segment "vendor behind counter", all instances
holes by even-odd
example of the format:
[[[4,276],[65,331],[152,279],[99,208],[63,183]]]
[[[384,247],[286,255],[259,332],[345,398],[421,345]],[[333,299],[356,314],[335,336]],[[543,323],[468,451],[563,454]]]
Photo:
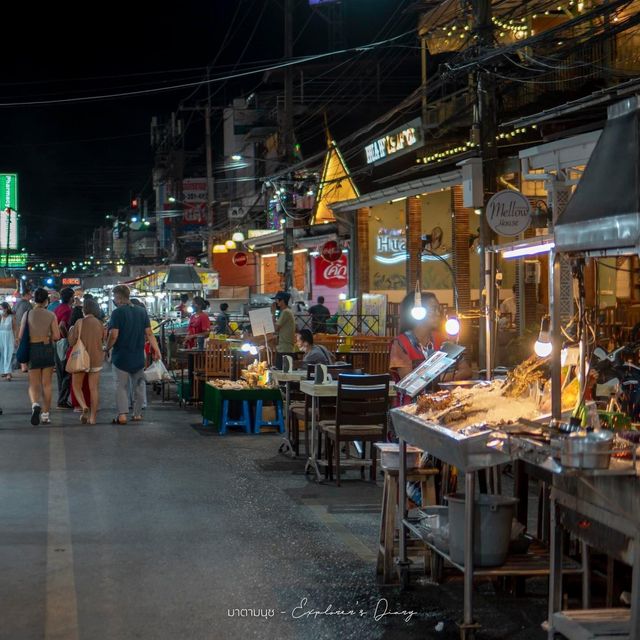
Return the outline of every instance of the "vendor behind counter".
[[[437,297],[431,292],[421,292],[422,307],[427,311],[424,319],[416,320],[411,313],[415,306],[415,297],[413,293],[407,295],[402,302],[400,308],[400,333],[393,341],[391,346],[389,367],[393,380],[399,381],[414,370],[440,348],[445,339],[445,334],[443,330],[443,319]],[[472,370],[467,360],[463,360],[457,365],[454,375],[455,380],[468,379],[472,377]]]

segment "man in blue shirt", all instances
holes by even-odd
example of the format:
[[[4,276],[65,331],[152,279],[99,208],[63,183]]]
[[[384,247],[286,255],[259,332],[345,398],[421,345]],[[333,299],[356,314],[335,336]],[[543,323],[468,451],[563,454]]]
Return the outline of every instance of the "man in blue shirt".
[[[105,350],[109,351],[113,347],[112,360],[116,375],[116,402],[118,415],[113,421],[118,424],[126,424],[129,410],[129,388],[133,388],[133,415],[132,420],[137,422],[142,420],[142,409],[144,401],[145,380],[144,376],[145,358],[144,348],[146,339],[150,343],[153,360],[161,359],[161,353],[150,326],[150,321],[145,308],[131,304],[129,288],[125,285],[119,285],[113,288],[114,301],[117,307],[112,314],[108,327],[109,333]]]

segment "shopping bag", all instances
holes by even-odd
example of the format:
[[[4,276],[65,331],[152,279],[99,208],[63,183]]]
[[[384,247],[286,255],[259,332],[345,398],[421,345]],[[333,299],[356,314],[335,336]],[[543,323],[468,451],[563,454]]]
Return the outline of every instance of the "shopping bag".
[[[25,364],[29,362],[30,356],[30,344],[29,315],[30,311],[28,311],[26,316],[24,328],[16,354],[16,359],[18,363]]]
[[[68,348],[68,340],[65,338],[61,338],[56,344],[55,346],[58,358],[63,363],[66,359],[66,355]]]
[[[170,379],[170,375],[166,367],[160,359],[153,362],[148,368],[144,370],[144,374],[146,382],[150,383],[155,382],[159,382],[163,380]]]
[[[91,367],[90,362],[90,357],[84,344],[81,339],[82,320],[77,321],[78,339],[76,343],[73,347],[66,364],[66,371],[71,374],[89,371]]]

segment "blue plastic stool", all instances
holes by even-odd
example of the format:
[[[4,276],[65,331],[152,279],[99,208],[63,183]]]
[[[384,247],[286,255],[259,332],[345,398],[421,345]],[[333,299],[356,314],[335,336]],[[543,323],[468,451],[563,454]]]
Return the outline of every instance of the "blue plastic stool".
[[[276,413],[276,421],[267,421],[263,420],[263,400],[257,400],[256,403],[255,420],[254,433],[259,434],[262,427],[277,427],[280,434],[285,432],[283,416],[283,408],[282,401],[275,401]]]
[[[245,433],[251,433],[251,425],[250,408],[248,400],[242,401],[242,417],[238,420],[233,420],[229,419],[229,400],[223,400],[221,424],[219,432],[220,435],[225,435],[227,432],[229,427],[242,427]]]

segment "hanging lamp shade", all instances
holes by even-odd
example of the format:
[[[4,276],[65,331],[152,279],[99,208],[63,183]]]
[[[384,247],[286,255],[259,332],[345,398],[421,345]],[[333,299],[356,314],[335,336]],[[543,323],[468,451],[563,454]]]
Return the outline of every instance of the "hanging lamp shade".
[[[227,240],[225,243],[225,246],[227,250],[232,250],[236,249],[236,243],[232,238],[231,240]]]
[[[245,238],[245,236],[243,232],[239,231],[238,232],[234,232],[232,236],[232,240],[237,243],[239,243],[244,242]]]
[[[227,247],[223,244],[216,244],[215,246],[214,244],[212,251],[214,254],[218,254],[227,253]]]

